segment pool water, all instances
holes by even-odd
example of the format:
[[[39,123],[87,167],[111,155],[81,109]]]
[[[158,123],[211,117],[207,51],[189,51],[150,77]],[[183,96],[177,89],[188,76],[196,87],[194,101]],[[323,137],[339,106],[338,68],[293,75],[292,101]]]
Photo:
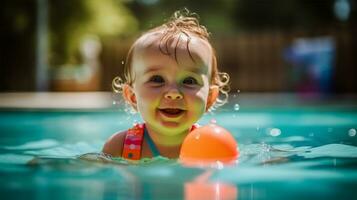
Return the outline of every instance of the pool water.
[[[142,160],[140,164],[134,165],[117,158],[111,159],[100,154],[101,147],[106,139],[116,131],[129,128],[135,122],[141,119],[137,116],[113,109],[99,110],[1,110],[0,115],[0,193],[2,199],[179,199],[330,199],[352,199],[357,197],[356,187],[357,183],[357,111],[355,107],[340,108],[291,106],[283,108],[274,107],[261,109],[254,108],[242,109],[224,109],[213,114],[206,114],[199,123],[205,124],[214,122],[224,127],[232,133],[239,143],[240,157],[235,164],[228,166],[217,163],[204,167],[189,167],[163,157]]]

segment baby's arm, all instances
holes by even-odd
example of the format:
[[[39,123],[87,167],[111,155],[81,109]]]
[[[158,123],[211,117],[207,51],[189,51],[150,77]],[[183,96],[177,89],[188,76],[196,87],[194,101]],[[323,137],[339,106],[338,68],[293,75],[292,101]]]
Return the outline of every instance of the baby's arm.
[[[121,157],[122,154],[123,144],[127,131],[121,131],[123,132],[116,133],[109,138],[104,145],[102,151],[103,153],[108,154],[114,157]]]

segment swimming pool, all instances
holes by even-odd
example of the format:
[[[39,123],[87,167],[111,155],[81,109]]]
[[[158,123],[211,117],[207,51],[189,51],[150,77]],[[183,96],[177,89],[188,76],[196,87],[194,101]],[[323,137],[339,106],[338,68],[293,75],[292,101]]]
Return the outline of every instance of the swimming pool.
[[[231,166],[220,165],[204,168],[196,168],[183,166],[176,161],[163,158],[148,160],[139,165],[127,165],[119,160],[111,161],[97,155],[106,139],[114,132],[130,127],[133,122],[141,120],[137,116],[128,114],[113,107],[105,109],[1,109],[0,116],[0,193],[3,199],[211,199],[351,199],[357,196],[355,189],[357,182],[357,109],[356,105],[333,106],[316,104],[307,106],[294,103],[283,106],[246,106],[242,103],[238,106],[233,103],[212,114],[206,114],[199,123],[204,124],[214,121],[229,130],[238,141],[241,155],[237,163]]]

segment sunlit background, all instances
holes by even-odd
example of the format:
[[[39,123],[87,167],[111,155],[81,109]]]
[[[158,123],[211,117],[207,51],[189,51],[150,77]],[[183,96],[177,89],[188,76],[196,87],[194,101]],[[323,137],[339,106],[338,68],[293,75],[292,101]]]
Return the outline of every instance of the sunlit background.
[[[356,196],[357,174],[357,52],[357,0],[2,0],[0,8],[0,169],[0,193],[2,199],[77,199],[213,199],[247,199],[251,200],[268,199],[297,199],[351,199]],[[115,132],[128,129],[135,123],[142,121],[139,114],[133,114],[118,94],[113,94],[111,84],[114,77],[122,76],[127,52],[134,40],[144,31],[161,24],[176,11],[185,8],[198,14],[201,22],[211,33],[211,41],[217,52],[220,70],[229,73],[231,78],[231,93],[227,104],[202,116],[198,124],[216,123],[230,131],[239,144],[240,156],[233,166],[225,166],[217,160],[217,168],[198,169],[171,162],[162,157],[142,160],[139,165],[130,165],[122,159],[113,159],[101,154],[104,142]],[[213,144],[210,149],[220,148]],[[199,141],[206,137],[195,137]]]
[[[186,8],[198,14],[201,22],[212,34],[212,42],[217,51],[220,70],[231,74],[231,91],[276,93],[283,92],[332,95],[339,94],[352,94],[357,92],[357,60],[356,56],[357,36],[356,16],[357,0],[351,0],[225,0],[183,0],[177,1],[163,0],[4,0],[0,8],[1,22],[1,45],[0,92],[53,91],[111,91],[111,80],[118,75],[122,75],[124,62],[128,49],[135,38],[143,31],[163,23],[175,10]]]

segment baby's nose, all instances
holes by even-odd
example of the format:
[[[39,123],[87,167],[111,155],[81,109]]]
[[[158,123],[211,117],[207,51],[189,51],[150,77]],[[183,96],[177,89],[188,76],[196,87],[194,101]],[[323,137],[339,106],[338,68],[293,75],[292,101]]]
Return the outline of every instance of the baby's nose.
[[[166,93],[165,96],[166,99],[174,100],[178,100],[183,98],[182,94],[176,89],[172,89]]]

